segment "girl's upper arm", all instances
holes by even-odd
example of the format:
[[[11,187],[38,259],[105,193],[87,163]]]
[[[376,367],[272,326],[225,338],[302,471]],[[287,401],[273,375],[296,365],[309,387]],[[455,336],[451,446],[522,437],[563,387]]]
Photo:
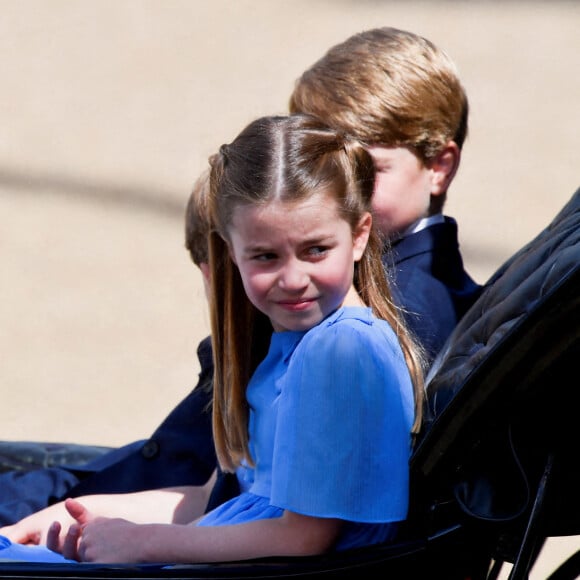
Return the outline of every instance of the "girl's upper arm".
[[[331,339],[310,342],[304,346],[302,355],[287,376],[288,380],[281,392],[278,424],[285,427],[276,434],[272,490],[272,502],[283,508],[314,516],[339,518],[351,521],[381,522],[401,520],[406,516],[408,487],[408,462],[410,451],[410,430],[413,418],[412,386],[405,362],[394,338],[376,339],[376,330],[368,330],[362,322],[358,327],[344,325],[332,335],[333,328],[325,329]]]
[[[330,549],[335,543],[338,538],[343,521],[332,518],[320,518],[302,515],[288,510],[285,510],[280,522],[286,526],[286,541],[293,545],[297,555],[315,555],[323,553]]]

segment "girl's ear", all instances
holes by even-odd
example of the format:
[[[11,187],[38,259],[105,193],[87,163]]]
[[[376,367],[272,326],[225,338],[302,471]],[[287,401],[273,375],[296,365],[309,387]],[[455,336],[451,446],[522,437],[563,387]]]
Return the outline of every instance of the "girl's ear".
[[[437,155],[434,159],[430,161],[428,166],[431,173],[431,195],[438,195],[446,193],[457,171],[460,162],[461,152],[457,144],[453,141],[449,141],[443,149]]]
[[[200,262],[199,267],[200,269],[205,282],[209,284],[210,278],[210,270],[209,263],[205,262]]]
[[[368,212],[364,213],[353,232],[353,253],[355,262],[360,261],[368,243],[372,225],[372,215]]]
[[[211,278],[210,271],[210,265],[206,262],[201,262],[199,265],[203,278],[204,288],[205,294],[207,299],[209,300],[211,288],[210,279]]]
[[[224,242],[226,243],[229,255],[233,263],[237,265],[237,264],[234,252],[232,247],[230,243],[228,242]]]

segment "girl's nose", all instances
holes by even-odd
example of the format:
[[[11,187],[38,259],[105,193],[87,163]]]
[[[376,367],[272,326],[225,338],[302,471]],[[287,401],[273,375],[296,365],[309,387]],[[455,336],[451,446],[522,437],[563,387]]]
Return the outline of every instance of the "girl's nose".
[[[295,291],[304,289],[308,285],[309,277],[304,267],[297,260],[293,260],[284,265],[284,266],[280,271],[278,281],[280,287],[287,291]]]

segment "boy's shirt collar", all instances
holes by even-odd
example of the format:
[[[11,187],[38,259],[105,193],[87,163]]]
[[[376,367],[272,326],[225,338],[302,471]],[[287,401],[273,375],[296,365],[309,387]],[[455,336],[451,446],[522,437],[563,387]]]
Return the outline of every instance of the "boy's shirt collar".
[[[446,217],[441,213],[422,218],[414,222],[399,235],[396,239],[400,239],[416,233],[431,226],[435,224],[444,223]]]

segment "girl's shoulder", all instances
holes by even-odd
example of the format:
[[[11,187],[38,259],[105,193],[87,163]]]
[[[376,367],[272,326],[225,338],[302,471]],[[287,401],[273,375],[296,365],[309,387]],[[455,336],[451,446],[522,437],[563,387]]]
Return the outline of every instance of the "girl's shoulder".
[[[337,310],[317,327],[321,332],[325,329],[331,329],[335,332],[349,332],[350,329],[355,332],[372,335],[378,333],[389,332],[394,334],[389,323],[381,318],[376,317],[370,307],[356,306],[344,306]]]
[[[353,352],[369,349],[374,350],[375,348],[384,349],[386,344],[398,345],[397,338],[389,323],[382,319],[377,318],[373,313],[371,308],[365,307],[342,307],[336,311],[315,327],[306,333],[301,342],[301,348],[307,348],[310,352],[322,353],[331,349],[334,353],[347,352],[351,357]]]
[[[398,385],[409,378],[407,364],[398,339],[388,322],[373,316],[371,309],[348,307],[338,311],[316,327],[307,332],[295,350],[289,362],[291,380],[298,384],[301,379],[295,377],[307,377],[307,387],[311,387],[313,376],[322,391],[322,385],[328,385],[335,394],[343,388],[348,390],[354,376],[365,389],[374,390],[377,385],[391,384]]]

